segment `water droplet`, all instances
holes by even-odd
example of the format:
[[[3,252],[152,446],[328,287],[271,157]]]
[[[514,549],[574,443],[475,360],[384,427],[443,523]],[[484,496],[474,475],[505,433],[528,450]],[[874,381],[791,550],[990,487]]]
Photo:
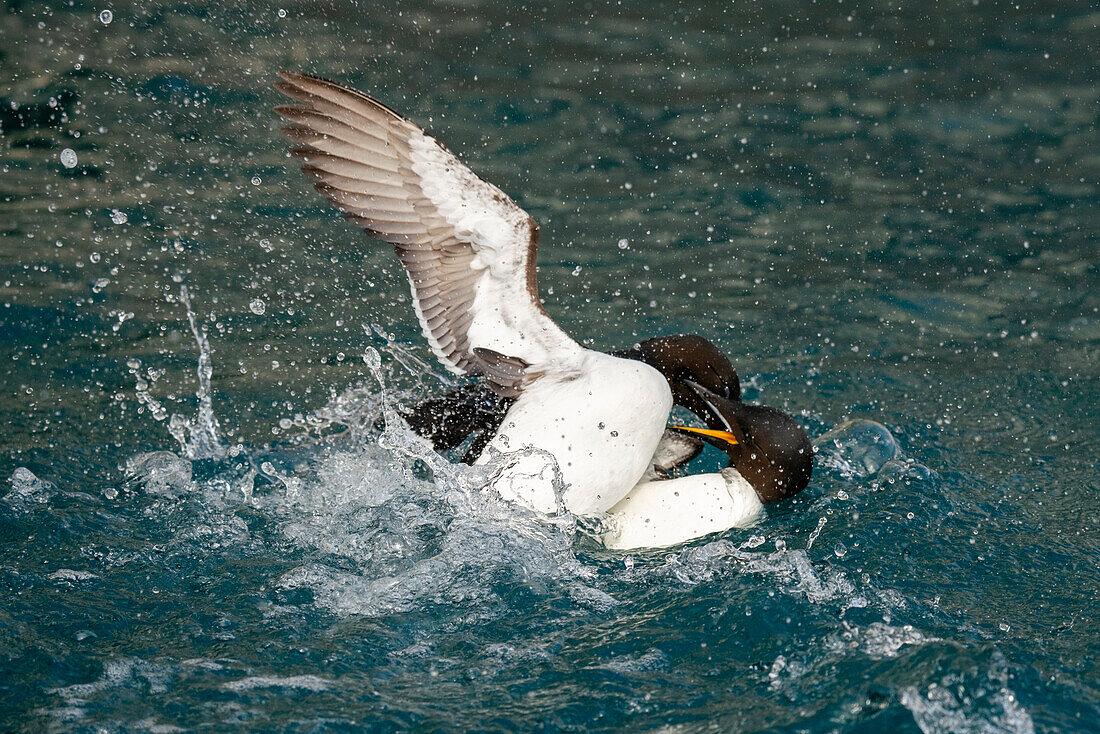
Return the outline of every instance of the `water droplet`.
[[[273,248],[269,239],[265,238],[259,241],[259,245],[267,252],[271,252]]]
[[[287,11],[284,9],[279,8],[277,12],[279,18],[285,18],[287,15]]]
[[[833,550],[834,555],[838,558],[842,558],[847,554],[847,549],[843,543],[837,543]]]
[[[103,490],[103,495],[106,499],[111,500],[118,498],[118,490],[112,487],[109,487]]]
[[[622,250],[627,250],[630,246],[629,239],[623,238],[618,241],[618,248]]]
[[[99,14],[99,18],[100,22],[104,25],[109,25],[113,20],[113,12],[109,9],[103,9]]]
[[[364,362],[372,371],[380,369],[381,365],[381,357],[377,350],[373,348],[368,348],[363,355]]]
[[[259,176],[256,176],[252,177],[251,182],[253,185],[257,186],[261,184],[261,179]]]
[[[111,209],[110,217],[113,223],[119,225],[124,224],[128,221],[128,217],[126,213],[121,211],[117,209]]]
[[[258,298],[253,298],[249,304],[249,308],[254,314],[263,315],[266,309],[266,305],[264,301]]]
[[[60,152],[60,160],[63,166],[68,169],[72,169],[78,165],[78,158],[76,152],[70,148],[66,148]]]

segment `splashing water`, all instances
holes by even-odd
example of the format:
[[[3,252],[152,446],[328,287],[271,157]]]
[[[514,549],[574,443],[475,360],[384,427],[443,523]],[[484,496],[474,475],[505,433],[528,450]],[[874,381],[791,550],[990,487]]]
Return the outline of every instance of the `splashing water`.
[[[734,700],[750,701],[755,680],[785,700],[806,696],[837,671],[866,662],[912,666],[930,652],[955,654],[959,645],[934,610],[831,563],[840,544],[827,517],[839,500],[829,492],[800,510],[803,544],[736,531],[677,548],[620,555],[604,552],[592,538],[593,524],[564,513],[548,519],[502,501],[485,487],[506,462],[533,458],[521,451],[477,468],[453,463],[408,429],[395,406],[402,393],[390,388],[382,353],[370,346],[362,356],[374,386],[358,385],[335,397],[302,425],[341,425],[344,430],[300,442],[256,448],[223,445],[211,399],[211,349],[185,289],[180,293],[199,352],[198,415],[189,422],[174,415],[168,426],[181,452],[155,451],[131,457],[117,511],[131,517],[142,539],[132,550],[118,549],[108,536],[85,539],[85,563],[68,560],[41,580],[80,595],[104,595],[148,614],[164,599],[178,598],[208,620],[196,638],[187,619],[141,628],[159,654],[113,657],[96,678],[53,688],[43,714],[53,727],[142,720],[141,690],[172,699],[195,689],[217,690],[255,714],[279,697],[371,701],[364,687],[398,698],[456,675],[472,681],[474,695],[490,695],[495,679],[543,675],[567,665],[576,684],[595,688],[602,675],[620,681],[655,675],[657,684],[699,650],[723,660],[767,659],[762,672],[735,675]],[[892,704],[909,710],[924,731],[981,730],[989,722],[1026,733],[1031,721],[995,657],[973,678],[938,681],[903,675]],[[869,481],[871,490],[901,453],[895,452],[869,477],[853,476],[850,466],[868,466],[862,457],[894,439],[879,426],[872,441],[832,440],[822,480]],[[23,517],[48,516],[65,493],[20,468],[3,502]],[[139,403],[159,422],[165,409],[148,393],[159,372],[131,363]],[[330,645],[339,646],[330,661],[299,665],[290,659]],[[99,624],[76,630],[78,639],[108,643],[116,634]],[[390,367],[416,371],[423,367],[387,342]],[[214,722],[221,715],[213,703],[194,707],[192,722]],[[890,705],[873,696],[850,706],[862,716]],[[389,720],[367,702],[357,709],[356,720]],[[266,640],[273,656],[246,663],[259,640]],[[934,489],[936,476],[909,470],[908,479]],[[626,693],[614,715],[623,723],[635,697]],[[221,590],[209,597],[183,588],[195,584]],[[214,658],[203,640],[215,640],[224,652]],[[775,628],[776,609],[791,619]],[[996,684],[987,695],[983,674]],[[451,693],[425,694],[446,701]],[[149,580],[135,589],[135,575]],[[858,552],[864,540],[848,540]]]
[[[174,413],[169,420],[169,431],[178,442],[185,456],[189,459],[199,459],[220,458],[225,455],[225,449],[219,437],[219,426],[213,410],[212,399],[211,380],[213,372],[209,344],[204,327],[199,325],[192,307],[189,291],[185,285],[180,288],[180,300],[184,304],[189,325],[199,350],[199,357],[197,370],[198,386],[196,393],[198,404],[196,416],[192,420]]]
[[[1095,149],[1094,11],[1089,3],[1028,4],[828,3],[581,3],[566,24],[553,6],[512,13],[485,3],[476,22],[456,26],[449,5],[414,1],[359,4],[353,16],[307,2],[280,13],[261,4],[146,5],[98,19],[106,4],[8,3],[2,62],[13,71],[0,103],[4,143],[2,353],[5,462],[0,501],[0,729],[16,731],[560,730],[647,731],[1086,731],[1100,718],[1096,613],[1096,418]],[[736,361],[746,399],[785,408],[817,438],[814,479],[802,495],[772,507],[756,526],[653,552],[606,553],[580,519],[545,520],[504,505],[480,486],[489,478],[436,456],[384,414],[447,384],[416,335],[403,273],[386,246],[340,226],[273,138],[274,68],[301,69],[301,48],[310,48],[309,70],[363,86],[411,117],[528,209],[543,228],[538,276],[550,313],[586,347],[617,349],[654,334],[700,330]],[[195,330],[180,329],[187,304],[161,308],[166,284],[188,280]],[[384,389],[360,359],[367,343],[379,350]],[[880,427],[842,428],[839,416],[871,419]],[[361,322],[385,324],[388,335],[356,331]],[[245,376],[221,383],[210,364]]]

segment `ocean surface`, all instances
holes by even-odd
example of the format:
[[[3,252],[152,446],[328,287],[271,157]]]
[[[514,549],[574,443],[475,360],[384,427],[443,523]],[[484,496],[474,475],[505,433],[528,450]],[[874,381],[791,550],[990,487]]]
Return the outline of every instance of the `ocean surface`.
[[[1100,729],[1100,275],[1099,14],[1090,2],[725,1],[696,6],[657,2],[145,3],[8,2],[0,27],[0,730],[85,732],[430,730],[529,731],[1054,732]],[[526,514],[480,490],[485,476],[433,453],[393,419],[393,410],[450,384],[418,335],[404,275],[387,245],[368,239],[324,204],[286,154],[272,86],[280,68],[314,73],[365,89],[417,122],[524,206],[542,226],[539,279],[548,312],[585,345],[612,350],[658,334],[701,333],[732,356],[747,397],[791,412],[815,440],[816,468],[810,488],[754,525],[667,549],[613,554],[592,539],[593,519]],[[698,470],[719,467],[721,456],[705,454]]]

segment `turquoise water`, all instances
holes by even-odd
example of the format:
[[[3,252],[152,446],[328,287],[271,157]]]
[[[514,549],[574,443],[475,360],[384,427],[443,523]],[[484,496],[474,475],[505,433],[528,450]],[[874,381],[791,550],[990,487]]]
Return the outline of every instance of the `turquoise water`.
[[[654,3],[573,3],[506,7],[492,3],[231,6],[8,3],[0,19],[0,478],[0,693],[0,730],[451,730],[1090,731],[1100,718],[1098,398],[1100,337],[1096,13],[1087,3],[717,3],[704,10]],[[749,398],[792,412],[816,440],[817,468],[809,489],[753,526],[671,549],[624,555],[602,551],[575,517],[544,523],[477,492],[479,476],[428,452],[379,417],[391,406],[440,389],[440,376],[414,325],[405,279],[388,248],[368,240],[324,206],[284,153],[271,85],[279,68],[312,72],[360,87],[407,114],[521,203],[542,225],[539,279],[549,313],[584,343],[609,350],[658,333],[699,332],[733,356]]]

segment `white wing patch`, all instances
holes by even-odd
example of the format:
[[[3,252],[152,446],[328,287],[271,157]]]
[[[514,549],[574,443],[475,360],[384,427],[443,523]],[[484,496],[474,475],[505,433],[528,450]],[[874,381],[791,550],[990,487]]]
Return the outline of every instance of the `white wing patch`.
[[[527,224],[529,217],[509,200],[494,198],[492,188],[475,175],[452,154],[427,135],[417,132],[410,136],[409,143],[412,169],[419,178],[421,191],[447,221],[460,239],[471,244],[478,256],[475,260],[481,267],[488,267],[495,277],[512,276],[524,263],[529,232]],[[524,249],[516,248],[517,242],[523,242]]]

